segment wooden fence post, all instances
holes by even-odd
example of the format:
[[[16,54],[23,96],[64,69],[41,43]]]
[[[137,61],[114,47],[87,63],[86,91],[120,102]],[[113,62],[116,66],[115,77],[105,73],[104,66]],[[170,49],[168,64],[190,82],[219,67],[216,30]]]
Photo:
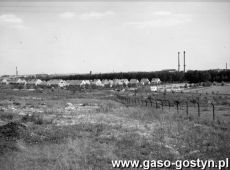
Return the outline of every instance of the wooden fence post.
[[[198,117],[200,117],[200,106],[199,102],[197,102],[198,110]]]
[[[188,117],[188,102],[186,102],[186,111]]]
[[[157,99],[156,101],[156,110],[157,108]]]
[[[169,109],[170,111],[170,101],[168,99],[168,103]]]
[[[211,103],[213,112],[213,121],[215,121],[215,107],[213,103]]]
[[[179,101],[176,101],[177,112],[179,115]]]
[[[161,100],[162,109],[163,111],[163,100]]]

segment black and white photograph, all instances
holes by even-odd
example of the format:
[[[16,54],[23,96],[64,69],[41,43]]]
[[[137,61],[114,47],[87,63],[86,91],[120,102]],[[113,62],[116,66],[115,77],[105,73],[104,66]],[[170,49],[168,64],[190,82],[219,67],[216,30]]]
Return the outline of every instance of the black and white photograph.
[[[162,170],[183,170],[187,169],[196,170],[225,170],[230,169],[230,47],[230,1],[226,0],[0,0],[0,170]]]

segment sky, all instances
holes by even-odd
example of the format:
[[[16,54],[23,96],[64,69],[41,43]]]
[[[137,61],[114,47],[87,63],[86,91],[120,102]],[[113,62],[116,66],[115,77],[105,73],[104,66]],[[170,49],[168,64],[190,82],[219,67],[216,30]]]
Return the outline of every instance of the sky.
[[[203,2],[195,1],[184,2],[180,1],[169,2],[169,1],[146,2],[136,1],[135,2],[127,1],[122,2],[116,1],[66,2],[61,1],[57,2],[51,1],[15,2],[4,2],[0,1],[0,75],[10,74],[11,75],[15,74],[15,68],[18,67],[19,74],[36,74],[45,73],[50,74],[89,73],[91,69],[92,73],[116,72],[139,71],[155,71],[165,69],[177,69],[178,62],[177,59],[178,51],[180,51],[181,71],[183,68],[183,58],[182,53],[186,50],[186,69],[199,70],[225,68],[226,62],[230,64],[230,2],[224,1],[220,2],[216,1]]]

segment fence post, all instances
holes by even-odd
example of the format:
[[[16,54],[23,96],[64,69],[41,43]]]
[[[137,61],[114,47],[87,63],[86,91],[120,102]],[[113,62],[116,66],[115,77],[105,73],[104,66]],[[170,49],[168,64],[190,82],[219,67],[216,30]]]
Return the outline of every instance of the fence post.
[[[186,111],[188,117],[188,102],[186,102]]]
[[[170,111],[170,101],[168,99],[168,103],[169,109]]]
[[[156,101],[156,110],[157,108],[157,99]]]
[[[147,103],[148,103],[146,99],[145,101],[146,105],[147,108]]]
[[[163,111],[163,100],[161,100],[162,109]]]
[[[211,103],[213,111],[213,121],[215,121],[215,107],[213,103]]]
[[[179,115],[179,101],[176,101],[177,112]]]
[[[199,102],[197,102],[198,110],[198,117],[200,117],[200,106]]]

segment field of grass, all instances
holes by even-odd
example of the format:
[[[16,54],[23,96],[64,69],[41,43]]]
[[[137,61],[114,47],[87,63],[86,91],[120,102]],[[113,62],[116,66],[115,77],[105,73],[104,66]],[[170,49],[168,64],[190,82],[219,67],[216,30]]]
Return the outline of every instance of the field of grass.
[[[209,159],[218,160],[227,158],[230,154],[230,117],[229,108],[219,103],[217,115],[219,121],[214,122],[209,118],[211,113],[209,110],[203,111],[202,118],[197,120],[197,112],[195,108],[190,110],[188,117],[182,109],[178,114],[175,108],[167,109],[157,109],[153,107],[133,106],[128,106],[118,101],[113,90],[92,90],[71,92],[66,90],[37,90],[33,91],[23,90],[16,90],[0,88],[0,170],[6,170],[10,169],[15,170],[76,170],[105,170],[112,169],[111,160],[122,159],[135,160],[153,160],[160,159],[164,160],[189,159]]]

